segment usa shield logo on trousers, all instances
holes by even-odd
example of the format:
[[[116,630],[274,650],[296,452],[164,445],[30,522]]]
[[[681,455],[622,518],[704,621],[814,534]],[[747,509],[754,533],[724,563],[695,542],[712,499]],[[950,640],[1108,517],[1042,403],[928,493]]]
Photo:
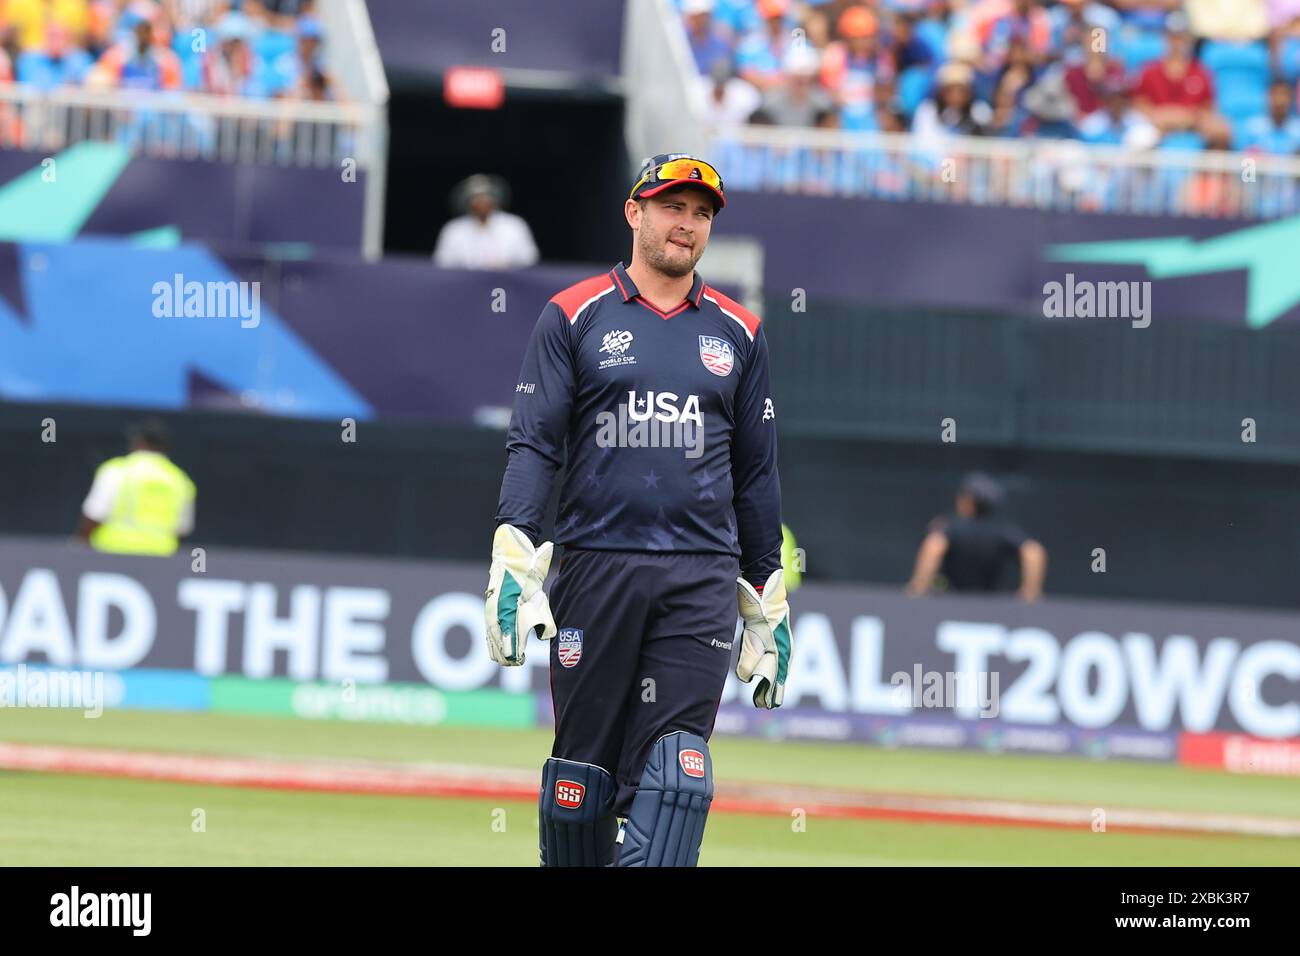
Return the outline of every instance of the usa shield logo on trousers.
[[[557,636],[557,655],[562,667],[571,668],[578,664],[582,655],[583,631],[578,628],[561,628]]]
[[[725,339],[719,337],[699,335],[699,354],[704,367],[713,374],[724,377],[728,375],[734,366],[734,356],[730,342]]]

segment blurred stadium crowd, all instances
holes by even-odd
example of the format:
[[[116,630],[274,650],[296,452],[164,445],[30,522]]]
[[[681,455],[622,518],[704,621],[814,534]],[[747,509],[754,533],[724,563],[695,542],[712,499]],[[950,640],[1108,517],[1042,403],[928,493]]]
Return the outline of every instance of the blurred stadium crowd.
[[[43,90],[71,87],[156,91],[178,90],[252,99],[334,100],[339,95],[322,62],[323,34],[312,0],[0,0],[0,88],[15,83]]]
[[[1018,205],[1146,214],[1280,216],[1300,210],[1294,169],[1268,166],[1257,189],[1240,190],[1241,170],[1229,150],[1264,157],[1294,157],[1300,149],[1300,126],[1295,93],[1300,74],[1300,0],[680,0],[676,1],[704,93],[705,121],[717,136],[716,160],[739,188]],[[819,139],[810,130],[909,134],[906,146]],[[941,190],[934,187],[944,162],[960,164]],[[1108,153],[1086,153],[1086,146],[1104,147]]]
[[[1293,92],[1300,75],[1300,0],[850,0],[678,0],[697,66],[715,92],[710,98],[716,122],[930,133],[941,131],[979,136],[1068,138],[1139,148],[1231,148],[1294,155],[1300,147],[1300,118],[1295,113]]]

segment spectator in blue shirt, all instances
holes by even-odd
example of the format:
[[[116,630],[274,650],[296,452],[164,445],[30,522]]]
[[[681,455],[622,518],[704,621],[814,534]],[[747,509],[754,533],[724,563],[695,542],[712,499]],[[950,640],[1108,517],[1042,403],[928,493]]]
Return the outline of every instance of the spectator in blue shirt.
[[[763,27],[750,33],[741,41],[736,54],[736,66],[740,76],[763,92],[781,86],[784,80],[783,65],[792,47],[792,36],[786,20],[789,10],[788,0],[759,0],[758,8],[764,19]]]
[[[710,75],[714,64],[720,61],[729,61],[731,57],[730,45],[714,28],[712,14],[715,0],[683,0],[682,11],[685,19],[688,38],[698,71],[703,75]]]
[[[1139,111],[1133,106],[1131,89],[1123,78],[1109,76],[1101,83],[1101,96],[1102,108],[1091,113],[1081,120],[1079,126],[1081,138],[1086,142],[1104,145],[1124,146],[1136,150],[1150,149],[1159,142],[1160,134],[1154,125]]]
[[[1250,118],[1244,125],[1238,146],[1242,149],[1273,154],[1291,155],[1300,151],[1300,119],[1293,110],[1292,88],[1285,80],[1275,79],[1268,89],[1268,114]]]
[[[201,72],[203,92],[219,95],[262,98],[268,95],[265,64],[257,57],[252,45],[257,32],[254,24],[244,15],[234,12],[227,14],[217,25],[219,44],[208,51],[203,61]]]
[[[879,44],[879,19],[867,8],[859,4],[846,8],[837,22],[837,31],[841,39],[830,44],[822,56],[820,72],[822,86],[832,92],[840,106],[843,127],[852,130],[871,130],[876,128],[875,105],[879,96],[893,89],[895,74],[892,53]]]
[[[897,12],[888,20],[889,28],[887,46],[892,55],[894,72],[900,73],[914,66],[931,65],[936,60],[936,53],[927,42],[917,35],[916,26],[919,16],[914,13]],[[937,55],[942,55],[944,51],[937,51]]]
[[[1112,5],[1119,10],[1125,24],[1130,24],[1140,29],[1157,31],[1165,28],[1167,14],[1182,10],[1184,0],[1112,0]]]
[[[988,34],[984,42],[986,57],[986,66],[991,66],[996,70],[1007,62],[1010,48],[1014,42],[1022,45],[1031,66],[1036,70],[1044,66],[1054,58],[1056,51],[1051,45],[1053,39],[1050,19],[1038,0],[1013,0],[1008,10],[990,22]]]
[[[322,51],[322,31],[319,21],[311,17],[303,17],[298,23],[295,49],[276,58],[269,72],[268,88],[272,95],[298,99],[318,98],[310,95],[313,83],[313,76],[317,74],[327,78]]]
[[[17,78],[20,83],[27,84],[42,90],[47,90],[66,85],[80,85],[93,64],[91,57],[86,51],[72,43],[65,28],[51,20],[45,32],[45,44],[43,49],[28,50],[19,57],[17,64]]]
[[[717,0],[713,10],[713,19],[715,26],[734,39],[742,37],[762,26],[762,18],[754,0]],[[683,0],[684,7],[688,0]]]

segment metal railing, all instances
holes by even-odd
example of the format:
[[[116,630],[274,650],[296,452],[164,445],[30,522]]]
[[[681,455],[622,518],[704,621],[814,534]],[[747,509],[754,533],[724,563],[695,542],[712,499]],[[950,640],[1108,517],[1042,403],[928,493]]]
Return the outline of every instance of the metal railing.
[[[325,0],[319,6],[329,39],[326,50],[330,70],[344,86],[353,101],[368,104],[372,110],[362,137],[367,175],[363,230],[363,251],[368,258],[376,259],[382,255],[388,140],[387,106],[390,93],[370,18],[364,0]]]
[[[368,148],[374,143],[369,134],[376,121],[376,109],[368,104],[279,100],[257,101],[195,93],[101,90],[66,87],[47,91],[21,86],[0,87],[0,148],[54,151],[85,141],[115,142],[129,147],[135,154],[158,158],[193,159],[300,166],[330,166],[350,157],[367,169],[382,158]]]
[[[1300,158],[1223,152],[1161,151],[1139,152],[1066,140],[995,139],[953,136],[929,143],[909,134],[865,133],[742,125],[715,132],[709,151],[731,187],[756,190],[1088,212],[1213,217],[1271,218],[1300,213]]]

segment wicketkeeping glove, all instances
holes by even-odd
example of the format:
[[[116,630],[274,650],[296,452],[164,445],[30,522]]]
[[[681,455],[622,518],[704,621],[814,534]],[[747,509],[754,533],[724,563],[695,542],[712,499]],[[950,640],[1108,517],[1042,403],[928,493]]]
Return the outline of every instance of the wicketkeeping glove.
[[[524,664],[526,643],[530,632],[538,628],[540,640],[550,640],[557,632],[547,597],[542,588],[548,572],[553,550],[552,542],[547,542],[536,548],[522,531],[509,524],[501,524],[495,531],[489,581],[485,596],[485,626],[490,657],[497,663],[508,667]]]
[[[737,678],[748,684],[756,674],[760,679],[752,697],[756,707],[768,709],[779,707],[782,702],[792,646],[788,604],[782,569],[776,569],[767,579],[761,596],[744,578],[738,578],[738,605],[743,624],[742,646],[736,666]]]

